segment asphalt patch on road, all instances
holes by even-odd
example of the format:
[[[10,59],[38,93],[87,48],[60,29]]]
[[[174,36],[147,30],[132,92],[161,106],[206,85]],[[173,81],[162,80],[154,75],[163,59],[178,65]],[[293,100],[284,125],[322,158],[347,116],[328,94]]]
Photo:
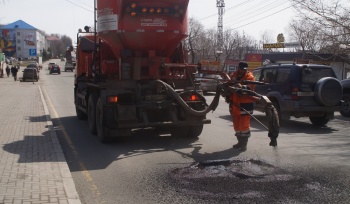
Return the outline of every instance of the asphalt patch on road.
[[[244,159],[238,158],[227,160],[213,160],[194,163],[187,167],[175,169],[169,173],[171,184],[175,189],[176,192],[186,196],[194,197],[201,199],[201,203],[268,203],[296,203],[323,202],[338,193],[337,200],[341,202],[347,200],[348,196],[339,194],[340,189],[334,186],[331,187],[321,181],[320,182],[309,176],[279,168],[268,163],[257,159]]]

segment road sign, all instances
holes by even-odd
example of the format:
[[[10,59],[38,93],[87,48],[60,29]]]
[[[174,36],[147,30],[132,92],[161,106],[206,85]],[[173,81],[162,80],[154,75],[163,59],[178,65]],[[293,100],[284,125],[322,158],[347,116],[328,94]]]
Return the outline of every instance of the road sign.
[[[29,49],[29,56],[36,56],[37,55],[36,50],[37,49]]]

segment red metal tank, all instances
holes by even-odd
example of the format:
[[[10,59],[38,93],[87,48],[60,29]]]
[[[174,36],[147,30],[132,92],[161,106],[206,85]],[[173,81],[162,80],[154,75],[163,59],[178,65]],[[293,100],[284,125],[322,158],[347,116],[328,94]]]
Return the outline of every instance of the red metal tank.
[[[115,56],[120,56],[121,49],[129,50],[140,53],[144,56],[148,56],[148,51],[153,50],[165,57],[171,55],[179,44],[187,35],[188,24],[187,19],[187,9],[189,0],[150,0],[146,1],[142,0],[97,0],[97,27],[98,37],[108,44],[110,44]]]

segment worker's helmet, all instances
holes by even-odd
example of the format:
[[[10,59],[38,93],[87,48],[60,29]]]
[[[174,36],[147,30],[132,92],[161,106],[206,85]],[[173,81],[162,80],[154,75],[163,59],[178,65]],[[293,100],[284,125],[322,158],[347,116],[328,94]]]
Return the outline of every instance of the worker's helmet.
[[[241,70],[247,70],[248,66],[248,63],[241,61],[243,62],[239,62],[238,68]]]

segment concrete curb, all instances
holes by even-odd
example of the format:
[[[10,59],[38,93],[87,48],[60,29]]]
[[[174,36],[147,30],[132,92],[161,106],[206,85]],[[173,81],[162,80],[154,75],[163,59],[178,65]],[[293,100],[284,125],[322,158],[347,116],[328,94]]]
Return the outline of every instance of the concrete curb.
[[[81,204],[81,202],[78,194],[70,171],[64,156],[62,149],[58,140],[58,137],[54,129],[51,119],[48,107],[46,103],[45,98],[42,91],[40,86],[38,86],[39,88],[41,99],[46,117],[46,121],[50,134],[51,138],[58,161],[62,161],[57,163],[58,164],[63,182],[64,187],[66,194],[67,195],[69,204]]]

